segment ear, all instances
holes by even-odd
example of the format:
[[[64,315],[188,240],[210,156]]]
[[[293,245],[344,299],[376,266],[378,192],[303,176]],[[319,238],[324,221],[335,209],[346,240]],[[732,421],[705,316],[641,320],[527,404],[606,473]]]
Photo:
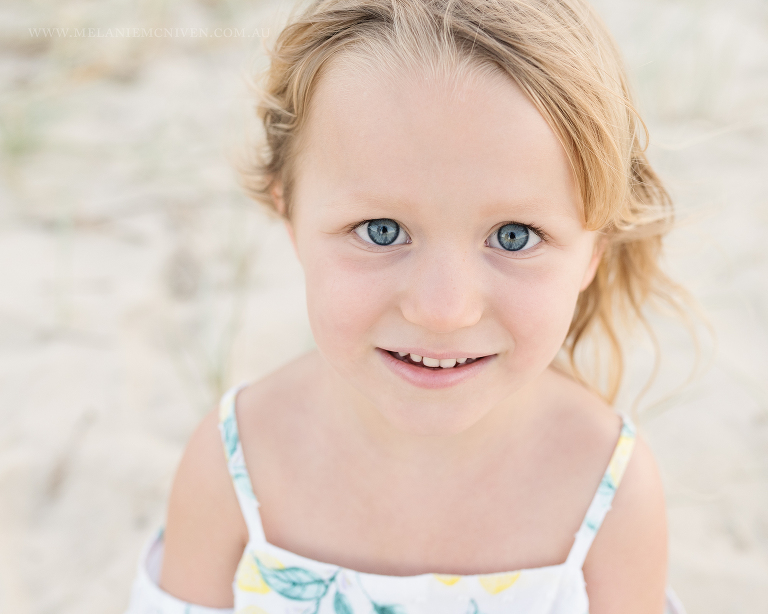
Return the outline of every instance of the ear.
[[[606,249],[608,245],[609,240],[607,236],[603,234],[598,234],[596,238],[593,250],[593,253],[586,270],[580,286],[580,292],[584,291],[589,286],[593,280]]]
[[[286,218],[287,207],[284,198],[284,190],[282,181],[276,178],[272,183],[269,189],[270,195],[271,196],[276,210],[282,217]]]

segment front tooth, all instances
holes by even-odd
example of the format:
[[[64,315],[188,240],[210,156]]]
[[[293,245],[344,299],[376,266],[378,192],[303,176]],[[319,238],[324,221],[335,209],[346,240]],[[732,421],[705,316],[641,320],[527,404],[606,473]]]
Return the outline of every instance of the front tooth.
[[[440,361],[441,360],[428,357],[424,356],[426,357],[423,357],[423,364],[428,367],[436,367],[440,366]]]
[[[409,353],[405,352],[399,352],[399,351],[397,352],[400,357],[404,357]]]
[[[410,355],[410,359],[414,362],[421,362],[423,357],[412,353]]]
[[[439,362],[439,366],[442,368],[451,368],[455,366],[457,362],[457,360],[455,359],[441,359]]]
[[[464,364],[467,360],[467,358],[459,358],[455,361],[459,364]]]

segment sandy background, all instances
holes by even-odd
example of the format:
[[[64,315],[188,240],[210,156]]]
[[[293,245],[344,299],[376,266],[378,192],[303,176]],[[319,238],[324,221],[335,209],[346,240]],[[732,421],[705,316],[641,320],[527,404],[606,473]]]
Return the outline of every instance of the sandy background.
[[[241,194],[230,160],[241,144],[251,105],[243,79],[261,60],[259,37],[80,38],[29,36],[28,27],[235,27],[273,38],[285,5],[255,0],[197,0],[70,2],[6,0],[0,8],[0,612],[18,614],[119,614],[125,607],[140,547],[163,519],[168,488],[186,438],[226,385],[261,375],[313,345],[304,310],[301,273],[282,231]],[[666,179],[681,211],[681,227],[669,238],[668,266],[698,297],[716,330],[717,343],[703,339],[707,366],[693,382],[682,386],[693,361],[692,346],[679,326],[659,319],[665,354],[661,378],[640,404],[643,430],[657,454],[664,475],[671,525],[671,581],[692,614],[768,612],[768,247],[768,4],[763,0],[600,0],[597,4],[622,46],[652,137],[651,158]],[[638,342],[621,406],[628,407],[648,372],[648,345]]]

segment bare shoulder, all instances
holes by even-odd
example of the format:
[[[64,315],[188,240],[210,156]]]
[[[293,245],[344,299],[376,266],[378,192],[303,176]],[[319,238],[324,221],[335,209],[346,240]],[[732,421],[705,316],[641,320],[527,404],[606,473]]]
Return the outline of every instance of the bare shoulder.
[[[165,544],[160,584],[163,590],[187,602],[213,607],[231,607],[233,600],[231,584],[248,535],[227,467],[224,450],[218,427],[218,411],[212,411],[202,421],[189,440],[176,474],[170,496],[164,540]]]
[[[248,540],[248,531],[227,466],[224,448],[218,427],[218,411],[214,410],[203,419],[191,437],[180,462],[170,496],[164,540],[165,546],[160,584],[165,591],[187,602],[213,607],[231,607],[233,602],[232,583],[238,564]],[[302,387],[297,384],[311,367],[310,354],[299,358],[262,379],[247,386],[236,396],[236,417],[240,439],[247,459],[270,459],[269,448],[279,446],[281,432],[292,432],[280,423],[297,412],[276,411],[301,398]],[[249,471],[262,468],[249,462]]]
[[[611,457],[620,434],[622,422],[611,406],[599,396],[571,378],[555,370],[549,370],[545,381],[546,397],[542,403],[551,409],[543,415],[552,425],[547,429],[554,433],[555,443],[561,455],[562,462],[568,463],[570,476],[579,476],[596,488]],[[587,489],[584,493],[587,503],[591,500],[594,490]]]
[[[638,436],[627,470],[615,496],[612,507],[596,537],[584,566],[584,572],[590,600],[590,613],[603,614],[619,611],[631,614],[659,614],[663,611],[667,568],[667,527],[663,488],[657,465],[650,449],[644,440]]]
[[[590,604],[590,614],[611,614],[617,612],[624,614],[662,614],[666,581],[667,549],[666,516],[663,487],[656,462],[648,444],[638,435],[626,471],[615,495],[611,508],[597,534],[584,564],[584,572]],[[593,480],[600,479],[616,446],[621,427],[621,420],[611,407],[598,396],[564,375],[554,371],[550,389],[558,406],[557,419],[566,427],[561,430],[564,446],[571,446],[568,456],[578,461],[579,475],[590,474]],[[582,494],[590,499],[596,490],[588,490]]]

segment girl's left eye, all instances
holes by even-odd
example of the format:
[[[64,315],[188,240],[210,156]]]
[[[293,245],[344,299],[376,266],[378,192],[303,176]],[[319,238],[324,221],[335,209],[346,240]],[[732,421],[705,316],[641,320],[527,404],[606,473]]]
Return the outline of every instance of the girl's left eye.
[[[488,238],[488,246],[515,252],[527,250],[533,247],[541,241],[541,237],[531,228],[522,224],[512,223],[508,223],[501,227]]]
[[[382,246],[398,245],[407,243],[409,239],[408,235],[402,230],[397,222],[391,219],[386,218],[367,221],[361,224],[354,229],[356,233],[363,241],[377,245]]]

